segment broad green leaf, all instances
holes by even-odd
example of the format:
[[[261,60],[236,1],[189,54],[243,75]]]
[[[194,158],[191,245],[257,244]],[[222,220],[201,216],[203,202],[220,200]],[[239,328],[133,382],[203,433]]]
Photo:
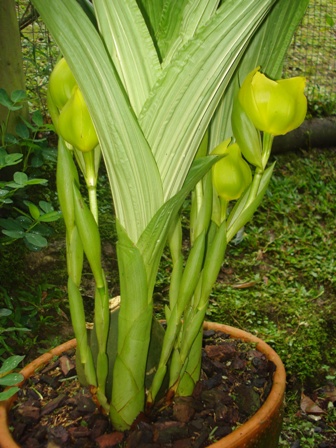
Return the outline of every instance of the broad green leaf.
[[[220,2],[219,0],[194,0],[192,1],[187,1],[183,9],[183,14],[179,21],[171,21],[174,25],[175,35],[171,40],[170,44],[167,49],[163,64],[165,66],[168,64],[177,52],[189,39],[193,37],[197,30],[202,26],[213,16],[217,9]],[[167,2],[171,11],[168,18],[171,19],[172,13],[175,14],[176,7],[175,7],[174,2]]]
[[[121,301],[118,322],[118,353],[116,358],[114,371],[111,410],[111,417],[114,424],[118,429],[125,429],[131,425],[136,417],[143,408],[145,396],[144,390],[146,365],[152,319],[152,305],[151,300],[152,292],[148,287],[147,276],[143,258],[140,252],[120,226],[118,226],[118,238],[117,249],[120,278]]]
[[[162,13],[160,20],[159,27],[157,34],[157,39],[158,45],[162,59],[164,60],[170,48],[178,37],[181,28],[181,24],[183,17],[183,11],[190,0],[173,0],[167,1],[164,2]]]
[[[21,172],[15,172],[13,176],[14,182],[19,185],[24,186],[26,185],[28,181],[28,177],[25,173]]]
[[[48,181],[47,179],[34,178],[30,178],[26,183],[25,185],[45,185],[49,182]]]
[[[23,101],[27,98],[26,92],[22,90],[16,90],[11,93],[11,101],[14,103],[19,103]]]
[[[7,230],[15,231],[19,231],[22,230],[22,227],[19,221],[18,221],[11,218],[4,219],[6,218],[0,218],[0,226]]]
[[[42,0],[32,0],[38,10],[64,55],[83,93],[95,125],[108,173],[117,217],[135,243],[150,220],[162,203],[162,188],[160,176],[153,156],[147,142],[132,110],[103,42],[96,30],[75,0],[46,2]]]
[[[137,5],[136,0],[116,0],[112,2],[108,0],[101,0],[95,3],[95,8],[99,26],[102,36],[130,100],[135,113],[138,115],[142,108],[147,98],[152,87],[161,71],[159,60],[151,37],[142,15]]]
[[[13,135],[9,133],[6,133],[5,136],[5,145],[14,145],[19,144],[19,140]]]
[[[39,201],[39,206],[44,213],[50,213],[54,211],[54,209],[52,205],[48,202],[44,201]]]
[[[34,124],[38,127],[42,127],[44,123],[43,117],[41,111],[37,110],[32,115],[32,120]]]
[[[156,43],[156,38],[163,11],[165,0],[137,0],[138,5],[141,10],[146,21],[147,26],[153,38]]]
[[[12,100],[9,97],[5,89],[1,88],[0,89],[0,104],[7,108],[10,108],[13,104]]]
[[[3,386],[13,386],[17,384],[24,379],[23,375],[22,375],[18,373],[10,373],[3,377],[0,377],[0,385]]]
[[[35,168],[39,168],[39,167],[43,166],[44,160],[42,154],[34,154],[31,160],[31,166]]]
[[[155,215],[141,236],[137,245],[144,258],[144,262],[147,272],[149,285],[154,284],[156,272],[155,266],[157,266],[167,239],[168,234],[172,222],[182,205],[186,197],[195,186],[209,170],[219,157],[207,156],[209,157],[200,158],[195,160],[189,172],[186,180],[181,190],[161,207]]]
[[[60,211],[53,211],[40,216],[39,221],[42,222],[48,223],[49,222],[54,222],[58,220],[62,215]]]
[[[46,247],[48,243],[46,239],[42,235],[35,233],[26,233],[24,236],[24,237],[28,243],[39,248]]]
[[[20,162],[22,159],[23,155],[19,153],[15,153],[9,154],[4,150],[3,152],[0,152],[0,169],[7,166],[11,166],[16,164]]]
[[[2,317],[6,317],[12,314],[12,310],[4,308],[1,308],[0,311],[0,318]]]
[[[10,372],[18,366],[21,361],[25,358],[25,356],[15,355],[13,355],[5,360],[0,368],[0,377]]]
[[[20,389],[21,388],[16,387],[12,387],[6,390],[7,391],[0,392],[0,401],[4,401],[8,399],[17,393]]]
[[[22,215],[19,215],[16,219],[15,217],[15,222],[22,228],[27,229],[33,224],[33,220],[30,217]]]
[[[29,201],[24,201],[25,205],[29,208],[29,211],[31,216],[34,220],[38,220],[40,217],[40,211],[38,207],[34,204]]]
[[[15,239],[19,239],[25,237],[25,233],[22,231],[18,231],[2,230],[2,233],[10,237],[11,238]]]
[[[145,135],[151,146],[156,159],[162,180],[165,199],[171,197],[182,185],[211,118],[239,61],[248,42],[272,4],[274,0],[259,0],[252,2],[239,1],[235,2],[227,2],[219,9],[217,14],[182,49],[161,75],[144,107],[139,119]]]
[[[15,129],[17,135],[23,139],[28,139],[30,134],[29,135],[29,130],[25,124],[21,121],[19,121]]]

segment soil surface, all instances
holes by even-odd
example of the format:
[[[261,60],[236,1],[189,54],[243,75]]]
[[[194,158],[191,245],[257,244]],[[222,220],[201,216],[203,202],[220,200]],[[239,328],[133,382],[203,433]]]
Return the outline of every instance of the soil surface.
[[[77,380],[75,368],[75,352],[67,352],[30,379],[19,393],[19,398],[10,413],[10,422],[15,439],[23,448],[94,447],[161,448],[165,447],[182,448],[200,448],[205,447],[228,434],[238,425],[243,423],[258,410],[267,397],[272,385],[272,378],[275,368],[274,364],[268,360],[250,344],[238,340],[230,339],[228,335],[211,330],[204,333],[204,341],[201,379],[198,383],[192,397],[177,397],[168,403],[162,399],[150,412],[139,416],[131,430],[125,433],[114,431],[107,417],[100,412],[88,389],[81,387]]]

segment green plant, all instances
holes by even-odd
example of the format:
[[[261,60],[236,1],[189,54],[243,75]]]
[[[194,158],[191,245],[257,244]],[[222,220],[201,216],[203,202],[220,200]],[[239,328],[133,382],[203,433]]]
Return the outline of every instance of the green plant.
[[[49,130],[50,126],[44,124],[42,115],[39,111],[33,112],[31,122],[21,119],[17,125],[15,136],[7,132],[7,126],[11,112],[22,109],[22,105],[26,98],[25,92],[20,90],[15,91],[9,96],[4,89],[0,89],[0,104],[8,110],[5,122],[1,123],[0,170],[6,171],[10,167],[20,164],[21,170],[15,172],[10,180],[6,180],[4,177],[0,178],[0,226],[2,230],[2,236],[0,244],[8,244],[21,239],[32,250],[39,250],[47,245],[47,238],[51,233],[51,228],[47,223],[54,222],[60,218],[60,212],[55,210],[49,201],[40,200],[37,206],[32,202],[28,193],[30,187],[36,185],[47,185],[47,179],[37,177],[44,165],[51,165],[55,160],[55,151],[46,145],[46,139],[39,136]]]
[[[5,360],[0,368],[0,386],[10,387],[7,390],[0,392],[0,401],[6,400],[19,391],[19,387],[12,387],[19,383],[24,379],[23,375],[19,373],[13,373],[13,371],[24,358],[24,356],[15,355],[10,357]]]
[[[88,383],[97,386],[97,396],[117,429],[127,430],[143,407],[152,405],[169,370],[168,395],[191,393],[200,373],[202,329],[210,293],[222,263],[227,244],[250,219],[264,196],[274,166],[267,166],[274,135],[288,132],[303,121],[306,109],[302,80],[289,80],[289,96],[282,88],[283,83],[268,80],[254,68],[261,64],[264,73],[276,79],[280,76],[283,58],[294,29],[308,3],[266,0],[248,1],[200,1],[197,8],[189,1],[182,2],[177,9],[175,2],[97,1],[93,6],[90,2],[33,0],[35,5],[60,47],[69,68],[61,60],[50,80],[49,107],[59,138],[57,181],[59,197],[66,225],[68,264],[68,293],[72,320],[79,347],[78,355]],[[118,318],[117,353],[107,352],[109,333],[109,297],[101,260],[96,191],[100,151],[103,156],[112,192],[118,235],[117,250],[121,296]],[[165,309],[167,325],[153,381],[145,391],[146,364],[151,335],[154,285],[161,256],[167,243],[173,263],[168,304]],[[80,287],[84,253],[88,260],[96,283],[94,327],[98,354],[92,352],[88,339]],[[185,198],[192,191],[190,226],[191,247],[185,260],[183,249],[180,210]],[[227,177],[232,176],[230,185],[216,182],[217,190],[213,187],[213,179],[220,175],[214,167],[226,157],[239,163],[224,164]],[[78,174],[74,159],[82,172],[88,189],[88,207],[80,192]],[[228,148],[229,156],[215,149],[233,134],[239,144]],[[106,389],[108,358],[114,357],[112,392]],[[256,123],[252,99],[256,95],[262,124]],[[274,109],[265,111],[263,101],[265,97],[274,104]],[[244,192],[234,187],[239,183],[244,183]],[[83,143],[83,132],[89,132],[89,139]],[[243,162],[241,152],[249,163]],[[100,145],[93,136],[94,130]]]

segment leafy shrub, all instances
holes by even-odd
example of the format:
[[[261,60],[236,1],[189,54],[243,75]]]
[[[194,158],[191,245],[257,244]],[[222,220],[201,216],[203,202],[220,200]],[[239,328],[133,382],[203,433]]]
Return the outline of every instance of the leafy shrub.
[[[46,166],[54,164],[56,156],[54,149],[48,147],[47,139],[41,137],[50,131],[50,125],[45,125],[40,111],[33,112],[30,122],[22,118],[16,127],[16,136],[7,132],[9,116],[13,112],[21,109],[23,103],[26,99],[25,92],[16,89],[10,97],[4,89],[0,89],[0,104],[8,109],[6,120],[1,123],[0,136],[0,170],[4,170],[0,174],[0,226],[2,230],[2,236],[0,236],[0,244],[8,244],[18,240],[23,240],[26,246],[32,250],[39,250],[47,245],[47,237],[51,235],[52,230],[48,223],[58,220],[61,212],[55,211],[50,201],[40,200],[37,206],[31,199],[31,186],[43,186],[47,185],[48,180],[40,176]],[[5,180],[3,174],[9,167],[20,165],[20,170],[14,172],[10,180]]]

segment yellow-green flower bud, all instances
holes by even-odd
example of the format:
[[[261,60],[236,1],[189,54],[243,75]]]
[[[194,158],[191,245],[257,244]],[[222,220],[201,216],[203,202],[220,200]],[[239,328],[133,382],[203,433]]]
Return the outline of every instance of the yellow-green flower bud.
[[[248,74],[243,83],[238,94],[239,100],[246,113],[252,121],[257,129],[275,136],[285,134],[300,126],[305,118],[307,110],[307,100],[304,94],[305,82],[305,78],[299,77],[274,81],[259,72],[259,67]]]
[[[63,57],[56,65],[51,73],[48,87],[50,96],[52,101],[60,112],[64,106],[70,98],[74,87],[76,85],[76,81],[67,63]]]
[[[214,155],[226,155],[215,164],[212,169],[213,183],[219,197],[228,201],[238,199],[252,181],[252,175],[251,170],[246,161],[242,158],[239,146],[235,143],[229,146],[230,139],[226,140],[216,147],[212,153]]]
[[[79,88],[76,85],[73,89],[71,97],[63,108],[60,114],[58,124],[58,129],[61,136],[69,143],[77,149],[83,152],[88,152],[94,149],[98,145],[98,140],[96,132],[87,107],[83,96]]]

